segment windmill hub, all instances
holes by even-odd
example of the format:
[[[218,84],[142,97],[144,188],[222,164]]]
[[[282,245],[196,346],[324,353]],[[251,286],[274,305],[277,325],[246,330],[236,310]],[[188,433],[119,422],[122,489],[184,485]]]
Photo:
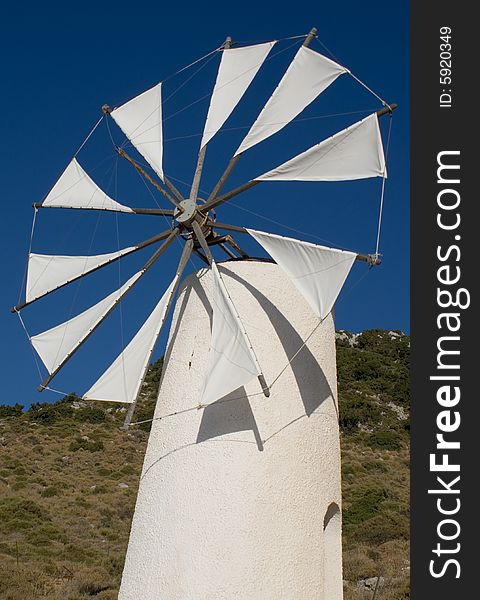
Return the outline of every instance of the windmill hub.
[[[190,199],[187,199],[180,202],[180,206],[183,211],[182,213],[179,209],[175,210],[174,216],[177,222],[186,225],[190,224],[194,219],[196,215],[197,211],[197,205],[195,201]]]

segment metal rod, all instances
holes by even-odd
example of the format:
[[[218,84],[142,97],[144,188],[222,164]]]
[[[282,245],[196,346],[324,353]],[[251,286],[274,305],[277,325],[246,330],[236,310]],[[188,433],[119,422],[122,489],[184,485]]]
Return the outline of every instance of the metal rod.
[[[122,428],[124,430],[128,430],[138,401],[140,392],[143,386],[148,370],[150,360],[161,331],[165,322],[174,297],[177,290],[184,270],[188,262],[193,246],[193,240],[189,239],[185,244],[176,272],[176,281],[170,293],[165,310],[164,317],[159,331],[155,341],[150,351],[150,355],[142,376],[137,397],[129,407]]]
[[[216,222],[218,221],[207,220],[206,225],[213,228],[219,228],[217,229],[227,230],[239,233],[244,233],[244,234],[248,233],[247,229],[246,228],[234,225],[227,224]]]
[[[174,216],[175,212],[174,210],[166,209],[144,208],[131,208],[131,211],[136,214],[150,215],[161,216]],[[33,203],[32,206],[35,209],[47,208],[52,209],[60,209],[78,210],[80,209],[76,207],[58,206],[45,206],[41,203]],[[82,207],[80,210],[100,210],[106,212],[122,213],[127,214],[131,214],[130,212],[118,210],[105,209],[101,209],[90,207]]]
[[[236,260],[237,256],[223,243],[221,243],[219,244],[222,249],[230,258],[235,258]]]
[[[251,180],[246,183],[223,195],[211,200],[206,202],[202,207],[202,212],[208,211],[229,200],[235,196],[261,183],[261,180]]]
[[[162,240],[166,239],[171,233],[173,229],[168,229],[159,234],[152,237],[140,243],[131,250],[106,262],[88,271],[69,280],[55,288],[30,301],[14,306],[11,310],[12,313],[19,311],[25,307],[50,294],[81,278],[86,276],[104,267],[109,265],[118,260]]]
[[[202,248],[209,263],[211,265],[213,261],[213,258],[206,240],[200,225],[195,219],[192,223],[192,227],[196,237],[199,243]]]
[[[106,319],[118,305],[124,297],[136,284],[150,268],[154,263],[166,250],[168,248],[179,233],[179,228],[175,228],[164,242],[155,252],[141,270],[141,274],[139,278],[130,285],[119,297],[101,318],[76,345],[56,368],[39,386],[38,391],[43,391],[50,382],[94,332]]]
[[[215,186],[208,198],[207,202],[216,198],[220,192],[243,153],[243,152],[232,157],[229,162],[224,172]],[[307,35],[303,44],[304,47],[308,47],[317,34],[317,30],[314,26]]]
[[[239,247],[233,239],[231,235],[225,235],[221,236],[216,236],[208,239],[207,242],[208,246],[218,245],[232,258],[236,258],[238,257],[224,244],[228,244],[237,251],[240,256],[244,258],[248,258],[248,254]]]
[[[120,147],[116,146],[117,153],[133,165],[136,170],[155,187],[173,204],[182,212],[184,211],[180,206],[178,201],[172,196],[156,181],[152,177],[132,158]]]
[[[227,239],[227,243],[231,246],[239,253],[242,258],[248,258],[249,256],[234,240],[231,235],[227,235],[226,237]]]
[[[221,244],[225,242],[229,236],[223,235],[224,236],[220,236],[209,238],[207,243],[208,243],[209,246],[217,245]]]

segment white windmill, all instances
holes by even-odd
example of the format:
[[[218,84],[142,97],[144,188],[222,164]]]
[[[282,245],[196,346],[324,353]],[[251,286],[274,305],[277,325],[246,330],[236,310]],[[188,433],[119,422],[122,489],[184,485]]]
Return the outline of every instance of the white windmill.
[[[219,50],[220,64],[208,111],[189,197],[183,196],[163,171],[162,82],[114,110],[104,105],[102,119],[113,119],[155,173],[151,175],[119,145],[115,150],[172,203],[172,209],[134,208],[121,204],[101,190],[74,158],[41,204],[34,204],[34,211],[53,208],[110,211],[171,217],[171,227],[138,244],[105,254],[78,256],[29,253],[24,302],[11,309],[19,315],[21,310],[44,296],[150,245],[161,244],[143,267],[111,294],[81,313],[29,339],[49,373],[39,388],[47,390],[52,379],[176,239],[185,245],[174,277],[145,323],[100,378],[83,394],[84,399],[130,403],[125,426],[130,424],[135,404],[154,348],[192,251],[206,263],[206,268],[190,276],[180,290],[172,323],[160,392],[147,451],[120,594],[121,599],[279,598],[336,600],[342,597],[340,505],[340,462],[332,308],[355,260],[371,266],[380,264],[379,240],[386,165],[378,119],[395,109],[372,92],[383,105],[381,109],[283,163],[222,195],[223,187],[242,154],[284,128],[339,77],[345,74],[372,91],[346,68],[308,47],[317,35],[312,28],[300,48],[207,199],[197,197],[207,145],[224,124],[271,53],[276,41],[237,47],[229,38]],[[214,209],[252,187],[268,181],[340,181],[381,177],[381,207],[375,253],[364,255],[219,222]],[[250,234],[267,252],[274,261],[252,260],[231,235]],[[231,259],[218,266],[213,254],[216,247]]]

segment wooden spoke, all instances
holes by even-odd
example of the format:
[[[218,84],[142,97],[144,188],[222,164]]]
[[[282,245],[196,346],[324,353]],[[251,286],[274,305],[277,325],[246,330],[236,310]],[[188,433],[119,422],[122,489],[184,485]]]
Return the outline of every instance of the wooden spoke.
[[[46,296],[96,271],[111,264],[116,261],[122,258],[169,237],[172,232],[171,228],[140,243],[131,250],[104,263],[82,274],[77,276],[40,296],[28,302],[25,302],[16,306],[11,309],[11,312],[17,312],[29,305]]]
[[[202,231],[201,227],[197,221],[193,221],[192,224],[193,230],[198,241],[205,255],[208,260],[209,264],[212,264],[213,258],[211,253],[207,242]]]
[[[182,212],[183,210],[180,206],[178,201],[166,190],[146,172],[143,168],[120,147],[116,146],[116,150],[120,156],[126,159],[129,163],[133,165],[136,170],[148,181],[155,187],[173,204]]]
[[[133,214],[126,211],[106,209],[102,209],[85,207],[80,208],[74,207],[45,206],[40,203],[35,203],[31,205],[35,209],[40,209],[44,208],[53,209],[84,210],[92,210],[117,213],[128,214]],[[135,214],[151,215],[160,216],[174,216],[175,211],[170,209],[131,208],[131,211]]]
[[[176,272],[176,280],[165,309],[165,316],[161,328],[157,337],[158,338],[165,322],[174,297],[180,283],[182,275],[190,257],[193,247],[193,240],[190,239],[186,241]],[[126,431],[130,425],[138,400],[138,396],[133,403],[128,408],[122,428]],[[139,387],[139,394],[141,390],[148,370],[148,362],[144,373]],[[155,343],[150,353],[150,357],[153,352],[156,342]]]

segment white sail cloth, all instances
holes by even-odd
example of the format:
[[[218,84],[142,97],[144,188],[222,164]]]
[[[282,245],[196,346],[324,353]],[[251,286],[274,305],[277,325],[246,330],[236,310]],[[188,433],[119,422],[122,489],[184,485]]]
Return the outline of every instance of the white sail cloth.
[[[107,210],[134,213],[132,209],[117,202],[109,197],[106,193],[102,191],[83,169],[74,157],[42,203],[44,207],[67,208]]]
[[[254,179],[259,180],[331,181],[352,180],[379,176],[387,178],[384,153],[377,115],[375,113],[330,137],[272,170]]]
[[[55,371],[76,348],[81,345],[84,341],[121,298],[143,273],[140,271],[130,278],[124,285],[96,304],[78,315],[44,332],[31,337],[30,340],[50,374]]]
[[[28,259],[28,267],[26,283],[26,302],[28,303],[39,298],[47,293],[56,289],[66,284],[91,271],[135,250],[135,247],[128,247],[119,251],[100,255],[84,256],[46,255],[30,253]]]
[[[266,43],[243,47],[223,50],[218,73],[211,99],[200,148],[202,148],[209,142],[223,125],[230,115],[248,88],[276,41]]]
[[[111,112],[111,116],[143,157],[144,157],[163,182],[164,177],[163,168],[163,138],[161,82],[159,84],[139,95]]]
[[[247,384],[262,373],[252,349],[243,325],[229,296],[215,262],[212,262],[212,268],[214,287],[211,302],[213,312],[212,321],[212,334],[205,383],[202,395],[201,403],[207,405],[221,398]]]
[[[356,253],[334,249],[273,234],[247,229],[248,233],[259,243],[286,273],[320,319],[324,319],[331,311],[345,281],[356,258]]]
[[[110,366],[94,384],[83,396],[85,399],[103,401],[132,403],[136,400],[148,366],[150,358],[166,317],[169,304],[174,291],[178,276],[176,276],[148,318],[134,337]]]
[[[235,156],[243,152],[274,134],[283,128],[299,114],[341,74],[348,72],[345,68],[322,55],[302,45],[273,93],[237,150]]]

